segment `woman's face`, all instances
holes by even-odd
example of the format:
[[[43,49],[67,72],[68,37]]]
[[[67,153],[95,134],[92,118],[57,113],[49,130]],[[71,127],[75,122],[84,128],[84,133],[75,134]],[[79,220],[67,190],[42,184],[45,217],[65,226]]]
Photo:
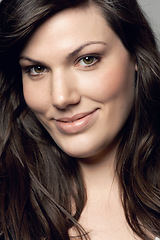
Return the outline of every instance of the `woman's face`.
[[[93,156],[101,152],[112,144],[126,121],[130,112],[133,103],[134,93],[135,63],[117,36],[107,24],[99,9],[94,6],[85,9],[80,8],[64,10],[52,17],[40,26],[31,37],[20,55],[20,64],[22,68],[23,86],[24,97],[27,104],[60,148],[69,155],[80,158]]]

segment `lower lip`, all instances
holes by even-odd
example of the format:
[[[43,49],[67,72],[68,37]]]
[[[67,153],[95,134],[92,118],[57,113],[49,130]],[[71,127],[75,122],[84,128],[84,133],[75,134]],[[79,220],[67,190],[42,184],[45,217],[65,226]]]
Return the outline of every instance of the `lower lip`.
[[[68,122],[56,121],[55,119],[55,123],[57,127],[61,132],[69,134],[76,133],[80,132],[84,130],[91,125],[94,121],[96,117],[97,110],[88,115],[84,117],[73,122]]]

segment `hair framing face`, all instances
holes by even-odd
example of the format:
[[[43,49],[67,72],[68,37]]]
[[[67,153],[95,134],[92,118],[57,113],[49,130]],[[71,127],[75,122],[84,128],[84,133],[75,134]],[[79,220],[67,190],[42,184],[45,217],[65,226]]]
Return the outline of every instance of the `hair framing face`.
[[[1,163],[0,174],[3,178],[0,193],[1,197],[0,202],[0,230],[8,240],[11,234],[12,239],[20,240],[25,239],[69,239],[68,230],[71,226],[77,227],[78,233],[86,236],[84,231],[78,223],[79,218],[85,204],[86,196],[82,177],[78,164],[61,151],[42,127],[25,103],[22,91],[22,84],[21,73],[18,62],[19,54],[32,34],[40,24],[53,15],[68,8],[86,7],[94,3],[100,8],[108,24],[121,40],[128,52],[134,57],[137,64],[137,77],[135,83],[135,92],[133,108],[123,131],[123,136],[117,154],[117,171],[121,188],[123,206],[127,221],[133,230],[143,239],[151,239],[144,230],[145,229],[155,236],[160,236],[160,230],[159,209],[160,205],[159,190],[159,162],[160,130],[159,126],[160,118],[160,81],[159,52],[151,29],[138,5],[136,0],[49,0],[2,0],[0,7],[0,115],[0,141],[1,145],[0,152]],[[74,199],[76,211],[73,217],[71,207],[71,195]]]

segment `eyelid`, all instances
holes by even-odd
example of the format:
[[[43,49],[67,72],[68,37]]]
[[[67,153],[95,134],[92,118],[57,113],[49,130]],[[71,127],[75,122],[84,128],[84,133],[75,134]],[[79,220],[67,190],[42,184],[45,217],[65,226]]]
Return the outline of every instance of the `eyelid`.
[[[22,70],[27,74],[33,77],[35,77],[41,75],[47,71],[48,71],[48,68],[46,66],[39,64],[32,64],[34,65],[22,66]],[[31,69],[33,69],[37,67],[41,67],[45,69],[43,72],[35,74],[31,74],[30,70],[31,72]]]
[[[96,53],[88,53],[90,54],[86,54],[82,55],[79,57],[74,61],[75,63],[82,59],[86,57],[98,57],[96,58],[101,57],[102,54]]]
[[[86,66],[80,66],[84,68],[95,66],[94,65],[99,62],[100,62],[102,58],[102,54],[94,53],[90,53],[92,54],[86,54],[80,57],[75,60],[75,66],[77,67],[79,62],[85,58],[88,57],[96,58],[98,60],[93,63],[87,65],[86,63]]]

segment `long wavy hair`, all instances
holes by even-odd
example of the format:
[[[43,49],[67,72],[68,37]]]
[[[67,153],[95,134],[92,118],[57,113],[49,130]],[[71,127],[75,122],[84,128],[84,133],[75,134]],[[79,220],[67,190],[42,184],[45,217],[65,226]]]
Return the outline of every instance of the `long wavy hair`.
[[[137,235],[146,240],[152,239],[150,235],[160,236],[160,116],[160,58],[154,35],[136,0],[22,0],[3,0],[0,4],[0,239],[13,240],[54,240],[70,240],[68,232],[71,227],[75,228],[81,239],[88,237],[84,229],[79,225],[78,221],[86,201],[86,193],[80,167],[75,159],[66,155],[55,143],[27,106],[23,96],[21,71],[18,62],[19,54],[30,36],[42,22],[58,12],[67,8],[86,7],[90,4],[96,4],[101,10],[104,17],[111,27],[121,40],[128,52],[135,58],[137,65],[137,74],[135,84],[135,94],[133,106],[128,119],[123,129],[123,135],[117,153],[117,165],[116,169],[119,179],[122,202],[127,222]]]

